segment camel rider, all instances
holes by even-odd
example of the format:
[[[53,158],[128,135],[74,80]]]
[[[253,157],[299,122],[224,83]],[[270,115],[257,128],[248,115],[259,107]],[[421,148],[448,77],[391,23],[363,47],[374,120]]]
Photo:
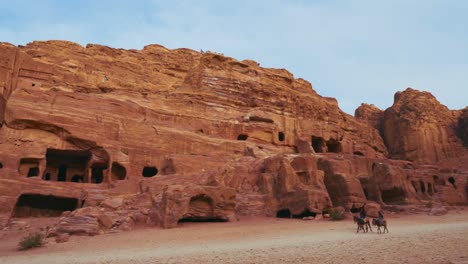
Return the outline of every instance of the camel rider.
[[[366,203],[364,203],[362,207],[360,209],[360,217],[362,220],[366,220],[365,219],[367,215],[366,214],[365,207]]]
[[[383,225],[384,217],[381,211],[378,211],[378,220],[380,225]]]

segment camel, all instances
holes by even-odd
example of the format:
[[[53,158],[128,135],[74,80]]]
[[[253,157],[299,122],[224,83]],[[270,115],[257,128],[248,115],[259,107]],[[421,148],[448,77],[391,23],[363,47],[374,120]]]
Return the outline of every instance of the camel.
[[[387,233],[389,233],[387,226],[387,224],[386,220],[383,220],[381,225],[381,223],[380,223],[379,219],[375,218],[373,218],[372,223],[372,224],[377,226],[378,227],[377,232],[377,234],[382,234],[382,232],[380,228],[382,226],[383,226],[384,230],[383,231],[384,234],[386,229]]]
[[[361,221],[362,223],[362,230],[364,233],[364,226],[365,228],[365,232],[369,232],[367,231],[371,230],[369,231],[373,232],[371,225],[368,219],[368,218],[363,219],[356,216],[353,216],[353,218],[354,222],[358,224],[358,231],[359,229],[359,225]]]
[[[364,220],[360,218],[355,217],[357,218],[354,219],[357,224],[357,230],[356,234],[357,232],[358,234],[359,230],[362,230],[363,233],[366,232],[364,228],[365,224],[366,225]]]

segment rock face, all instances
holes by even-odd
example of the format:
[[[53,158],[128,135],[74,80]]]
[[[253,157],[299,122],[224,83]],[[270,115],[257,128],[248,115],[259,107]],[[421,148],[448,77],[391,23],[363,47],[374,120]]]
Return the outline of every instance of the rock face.
[[[458,132],[459,137],[463,140],[465,148],[466,147],[468,147],[468,107],[464,109],[463,109],[458,121],[457,134]]]
[[[363,103],[362,105],[355,110],[355,115],[356,119],[361,120],[366,122],[371,126],[377,129],[382,136],[383,133],[383,129],[384,111],[383,111],[374,105],[370,104],[371,105]]]
[[[59,234],[92,234],[127,230],[138,224],[153,224],[168,228],[186,221],[233,221],[244,215],[253,215],[304,218],[327,212],[332,207],[349,208],[352,203],[370,203],[375,210],[383,204],[417,204],[429,199],[452,204],[467,204],[467,196],[464,184],[468,175],[465,165],[468,158],[459,138],[466,139],[466,112],[449,110],[427,93],[409,90],[396,95],[395,104],[384,112],[370,105],[362,105],[356,112],[357,119],[341,111],[335,99],[319,96],[307,81],[295,78],[287,70],[263,68],[253,61],[240,61],[215,53],[201,53],[186,49],[170,50],[158,45],[150,45],[141,50],[125,50],[96,45],[81,46],[67,41],[32,42],[23,48],[0,43],[0,213],[9,217],[60,216],[65,211],[54,229]],[[436,166],[423,165],[443,161]]]
[[[437,99],[427,92],[422,92],[409,88],[404,91],[396,93],[393,106],[386,110],[384,114],[384,138],[391,157],[395,159],[403,159],[423,163],[434,163],[445,159],[452,158],[462,155],[466,151],[463,147],[454,127],[456,126],[458,120],[455,112],[450,110],[438,102]]]

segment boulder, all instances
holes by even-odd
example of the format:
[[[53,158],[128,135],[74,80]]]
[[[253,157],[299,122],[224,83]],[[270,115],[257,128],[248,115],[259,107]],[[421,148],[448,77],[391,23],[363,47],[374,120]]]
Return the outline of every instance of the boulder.
[[[56,243],[61,243],[68,242],[70,238],[70,234],[66,233],[59,233],[56,237],[55,239]]]
[[[116,209],[120,207],[124,204],[124,198],[122,197],[111,197],[113,198],[109,198],[103,201],[101,204],[102,207],[106,207],[112,209]]]
[[[74,216],[72,217],[68,217],[61,219],[58,223],[50,232],[52,234],[57,234],[66,233],[72,235],[89,235],[91,236],[99,234],[99,223],[97,218],[90,216]]]
[[[447,214],[448,212],[447,208],[442,206],[443,207],[436,207],[431,209],[429,213],[429,215],[434,216],[439,216]]]

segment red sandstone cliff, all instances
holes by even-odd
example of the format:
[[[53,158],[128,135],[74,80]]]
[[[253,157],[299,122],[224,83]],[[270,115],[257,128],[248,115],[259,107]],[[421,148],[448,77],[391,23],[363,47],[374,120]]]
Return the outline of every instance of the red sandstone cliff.
[[[396,95],[395,104],[383,113],[374,107],[361,106],[356,119],[340,110],[335,99],[320,97],[306,80],[296,79],[287,70],[263,68],[253,61],[240,61],[215,53],[201,53],[186,49],[170,50],[158,45],[150,45],[141,50],[125,50],[96,45],[81,46],[67,41],[32,42],[23,48],[0,43],[0,166],[0,213],[19,216],[59,213],[78,208],[57,226],[57,230],[69,230],[71,223],[83,223],[95,232],[96,225],[114,229],[118,223],[126,228],[131,222],[138,221],[172,227],[180,220],[213,220],[231,221],[238,215],[290,215],[300,217],[316,214],[335,206],[349,207],[352,202],[368,202],[375,205],[418,203],[428,199],[454,204],[466,204],[467,195],[463,185],[468,173],[457,167],[422,167],[407,161],[387,160],[388,157],[426,163],[454,158],[465,159],[459,137],[466,138],[466,115],[446,108],[428,93],[409,90]],[[35,204],[54,204],[48,194],[55,199],[72,199],[66,208],[56,207],[38,210]],[[106,209],[105,213],[95,210],[96,206]],[[133,216],[125,219],[117,218],[125,214]],[[378,130],[384,135],[386,146]]]

